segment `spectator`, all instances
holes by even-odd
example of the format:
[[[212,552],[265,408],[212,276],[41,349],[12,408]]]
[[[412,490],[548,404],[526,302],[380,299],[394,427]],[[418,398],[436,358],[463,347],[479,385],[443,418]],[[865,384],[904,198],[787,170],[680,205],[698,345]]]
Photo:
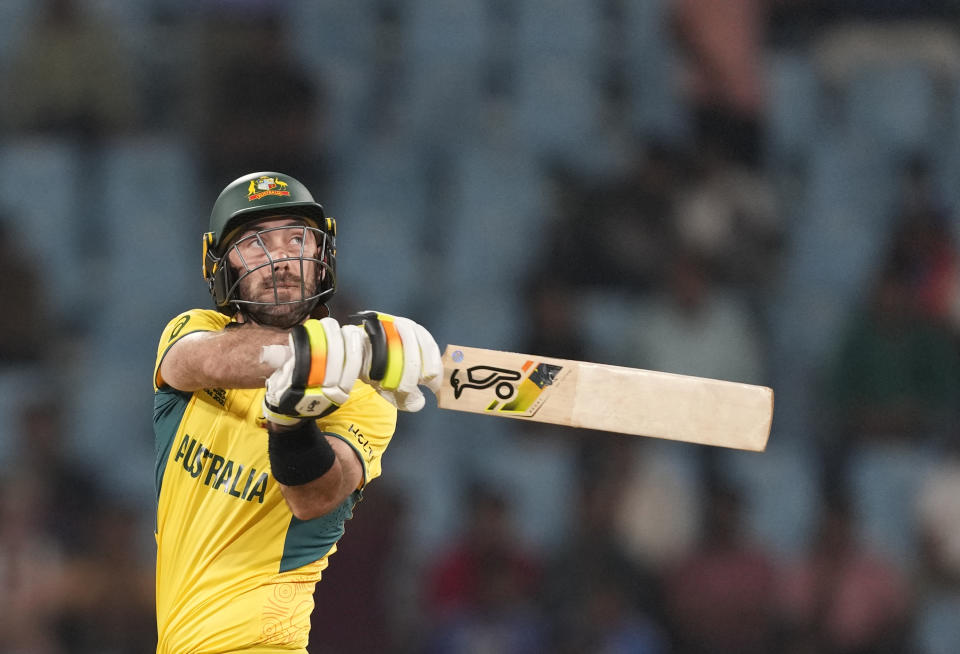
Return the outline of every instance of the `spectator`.
[[[668,269],[668,280],[663,291],[652,295],[637,313],[633,328],[624,331],[624,351],[620,359],[623,364],[669,372],[760,384],[766,376],[762,334],[747,303],[736,294],[716,287],[700,258],[688,252],[673,252]]]
[[[436,559],[435,565],[426,571],[426,606],[431,628],[427,638],[427,651],[435,654],[486,651],[514,654],[543,650],[546,636],[545,626],[535,603],[539,581],[539,569],[532,556],[523,550],[511,521],[510,506],[506,498],[477,484],[471,491],[466,510],[465,525],[458,539]]]
[[[775,286],[784,233],[776,194],[768,179],[762,173],[727,162],[724,154],[712,148],[705,148],[696,154],[690,181],[678,191],[676,201],[676,227],[680,244],[698,256],[706,265],[711,278],[721,283],[749,291],[760,300],[766,299],[765,293]]]
[[[857,76],[871,70],[893,69],[898,66],[913,65],[925,68],[947,87],[960,79],[960,41],[952,23],[921,19],[925,16],[907,16],[901,8],[898,12],[853,12],[836,11],[835,25],[822,31],[815,41],[812,53],[821,78],[828,89],[843,92]],[[922,13],[935,7],[939,3],[918,3],[907,0],[902,5],[908,5]]]
[[[75,0],[46,0],[38,22],[24,36],[9,65],[10,75],[9,86],[5,94],[8,125],[15,130],[62,135],[81,138],[102,138],[108,135],[128,132],[140,126],[141,107],[133,69],[134,59],[110,26],[92,16],[82,3]]]
[[[699,147],[715,148],[726,154],[728,160],[756,169],[760,163],[765,116],[765,97],[763,59],[766,20],[765,3],[760,0],[673,0],[673,20],[677,38],[685,58],[686,93],[694,114]]]
[[[157,639],[154,608],[155,594],[153,559],[144,543],[140,509],[116,502],[100,502],[94,515],[90,511],[87,517],[93,524],[93,546],[86,551],[74,552],[68,557],[63,582],[63,596],[58,617],[58,632],[65,649],[73,654],[137,654],[154,650]]]
[[[59,645],[54,628],[59,607],[66,598],[63,582],[64,564],[64,552],[57,542],[45,532],[41,518],[50,506],[42,476],[21,474],[7,476],[0,481],[0,579],[3,591],[0,595],[0,635],[5,651],[35,654],[60,654],[69,651]]]
[[[530,596],[536,591],[539,573],[535,561],[518,546],[518,537],[512,523],[510,504],[504,496],[476,483],[470,492],[465,510],[465,523],[459,538],[435,560],[434,565],[427,575],[427,607],[430,614],[441,615],[475,603],[484,581],[479,569],[492,567],[484,561],[496,561],[498,565],[507,569],[517,588],[523,595]]]
[[[667,146],[651,145],[637,150],[634,159],[622,174],[593,183],[586,183],[568,172],[554,171],[555,186],[564,187],[553,204],[562,215],[559,222],[553,229],[554,242],[544,249],[546,260],[540,263],[543,272],[570,286],[642,292],[656,286],[662,279],[673,240],[672,202],[685,170],[685,155]],[[557,268],[557,261],[565,262],[561,268]]]
[[[529,286],[528,293],[530,310],[529,315],[529,339],[524,351],[544,356],[580,360],[588,359],[587,349],[580,331],[577,316],[576,298],[578,290],[576,286],[554,280],[547,274],[541,278],[537,278]]]
[[[948,449],[934,464],[934,468],[925,478],[918,492],[917,509],[917,520],[919,535],[925,553],[926,575],[933,580],[960,588],[960,444],[955,440]]]
[[[51,349],[46,302],[48,298],[40,276],[39,259],[30,252],[16,236],[11,227],[12,221],[5,215],[0,215],[0,294],[6,307],[0,314],[0,362],[4,366],[39,363],[49,354]]]
[[[403,612],[399,609],[391,611],[401,599],[395,599],[390,589],[396,585],[392,575],[397,575],[396,562],[399,556],[401,530],[405,508],[400,498],[382,489],[363,498],[363,510],[356,512],[347,524],[342,547],[335,553],[333,565],[324,570],[322,583],[317,585],[311,633],[315,635],[309,649],[314,654],[336,653],[342,654],[397,651],[403,647],[399,641],[407,635],[398,632],[400,625],[395,624]],[[356,629],[356,619],[363,615],[363,629]],[[373,595],[370,588],[382,589]]]
[[[581,492],[575,519],[571,520],[574,530],[560,549],[550,557],[542,600],[549,616],[553,634],[550,651],[560,654],[588,654],[613,653],[657,654],[667,651],[666,635],[660,620],[660,583],[653,571],[638,567],[621,545],[614,524],[619,491],[612,475],[584,475]]]
[[[632,560],[643,567],[658,571],[666,569],[688,556],[697,544],[702,517],[701,458],[703,453],[690,445],[642,440],[630,443],[630,450],[622,456],[626,468],[617,476],[619,489],[617,500],[613,509],[617,538]]]
[[[960,440],[955,438],[935,463],[921,485],[917,498],[916,521],[918,536],[921,543],[921,568],[916,585],[918,591],[912,637],[913,651],[924,654],[947,654],[953,652],[960,641],[960,621],[956,620],[960,612]]]
[[[960,334],[960,248],[953,233],[949,215],[933,179],[934,170],[925,158],[917,157],[908,161],[904,168],[902,198],[893,233],[889,256],[893,268],[904,280],[917,300],[919,312],[926,318],[947,324]]]
[[[940,436],[955,415],[957,394],[960,389],[960,363],[956,346],[950,334],[943,326],[923,315],[910,282],[896,267],[888,265],[882,271],[866,304],[855,311],[843,337],[833,365],[833,378],[827,402],[834,419],[831,442],[827,446],[837,449],[840,459],[851,444],[867,441],[922,442]]]
[[[777,572],[770,554],[750,541],[743,524],[742,500],[737,490],[722,484],[714,484],[708,494],[703,539],[692,554],[666,573],[664,582],[668,617],[678,654],[764,654],[773,650],[776,632],[776,616],[773,604]]]
[[[61,411],[48,403],[27,403],[20,408],[16,432],[19,437],[13,454],[19,470],[28,475],[45,480],[44,487],[49,499],[49,508],[42,512],[42,527],[47,535],[56,541],[64,550],[87,551],[95,547],[93,515],[104,499],[91,470],[85,468],[72,453],[66,439]]]
[[[496,652],[500,654],[523,654],[546,651],[546,635],[545,624],[531,597],[527,595],[511,569],[509,561],[492,556],[479,561],[476,569],[477,581],[471,603],[455,609],[440,619],[427,638],[426,651],[430,654],[464,654],[474,652]]]
[[[325,91],[317,78],[292,54],[279,10],[270,3],[250,7],[240,14],[227,3],[218,3],[204,10],[200,20],[200,61],[193,79],[195,140],[200,148],[200,157],[204,178],[214,185],[221,185],[233,178],[236,170],[290,170],[320,197],[327,196],[327,154],[324,150],[327,113]]]
[[[833,496],[825,506],[817,538],[805,559],[788,567],[783,580],[784,616],[787,627],[786,640],[793,642],[796,651],[804,651],[800,646],[805,645],[808,651],[824,654],[851,654],[901,652],[910,606],[906,582],[901,573],[876,554],[871,547],[859,541],[856,531],[856,522],[846,499]]]

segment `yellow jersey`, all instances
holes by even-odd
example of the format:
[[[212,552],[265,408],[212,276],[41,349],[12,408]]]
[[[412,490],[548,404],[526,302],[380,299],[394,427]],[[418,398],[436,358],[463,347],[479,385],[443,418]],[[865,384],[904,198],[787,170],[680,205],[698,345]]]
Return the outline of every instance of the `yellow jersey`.
[[[344,440],[357,452],[364,469],[362,485],[336,511],[315,520],[303,521],[293,516],[270,472],[266,434],[261,408],[264,389],[204,389],[193,393],[177,391],[164,383],[159,372],[164,355],[175,342],[194,331],[220,331],[233,321],[217,311],[194,309],[172,319],[161,335],[154,372],[154,421],[156,464],[156,601],[159,654],[188,654],[237,652],[306,652],[315,587],[332,554],[365,484],[381,474],[381,458],[395,430],[397,410],[368,385],[358,380],[344,406],[317,422],[323,432]]]

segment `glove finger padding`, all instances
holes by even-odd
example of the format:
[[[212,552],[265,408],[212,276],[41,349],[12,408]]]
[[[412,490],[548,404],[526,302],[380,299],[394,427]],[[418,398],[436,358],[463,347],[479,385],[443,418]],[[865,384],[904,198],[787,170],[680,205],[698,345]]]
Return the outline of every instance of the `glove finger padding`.
[[[344,346],[344,366],[341,378],[341,388],[352,388],[353,383],[360,377],[364,364],[366,354],[365,349],[367,338],[363,328],[357,325],[342,325],[341,330]],[[345,385],[349,382],[349,387]]]
[[[355,336],[348,347],[338,322],[330,317],[319,320],[310,320],[293,328],[289,338],[291,356],[267,379],[264,403],[265,416],[270,420],[282,424],[295,424],[304,418],[320,417],[329,413],[347,401],[363,361],[363,352],[358,350]]]
[[[374,386],[380,394],[398,408],[405,411],[419,411],[425,404],[425,399],[418,385],[425,385],[435,392],[439,389],[442,371],[442,364],[439,349],[434,339],[425,328],[410,319],[369,311],[356,315],[362,322],[370,344],[369,365],[365,370],[366,380]]]
[[[417,338],[421,357],[421,383],[425,385],[435,394],[440,390],[442,384],[443,368],[442,356],[439,348],[434,338],[424,327],[417,323],[413,323]]]

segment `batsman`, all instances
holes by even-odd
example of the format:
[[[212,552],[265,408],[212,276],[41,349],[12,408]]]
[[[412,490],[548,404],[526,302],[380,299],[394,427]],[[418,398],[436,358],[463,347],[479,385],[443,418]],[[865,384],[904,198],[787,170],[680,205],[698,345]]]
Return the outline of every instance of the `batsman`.
[[[208,232],[203,235],[203,274],[212,295],[214,309],[191,309],[171,319],[161,335],[154,369],[156,478],[156,601],[159,654],[307,651],[314,590],[366,486],[381,474],[381,459],[395,431],[397,410],[417,411],[425,405],[421,385],[437,391],[442,374],[441,354],[433,337],[413,320],[370,311],[340,325],[326,307],[336,288],[336,223],[298,180],[279,172],[257,172],[240,177],[221,191],[212,208]]]

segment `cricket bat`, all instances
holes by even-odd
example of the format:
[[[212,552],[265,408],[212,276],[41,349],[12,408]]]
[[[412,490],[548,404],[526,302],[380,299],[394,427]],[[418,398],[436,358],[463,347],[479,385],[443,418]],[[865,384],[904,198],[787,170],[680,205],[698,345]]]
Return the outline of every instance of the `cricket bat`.
[[[773,415],[773,391],[769,387],[661,372],[448,344],[443,356],[444,378],[437,400],[439,408],[591,429],[753,451],[764,451],[768,439]]]

